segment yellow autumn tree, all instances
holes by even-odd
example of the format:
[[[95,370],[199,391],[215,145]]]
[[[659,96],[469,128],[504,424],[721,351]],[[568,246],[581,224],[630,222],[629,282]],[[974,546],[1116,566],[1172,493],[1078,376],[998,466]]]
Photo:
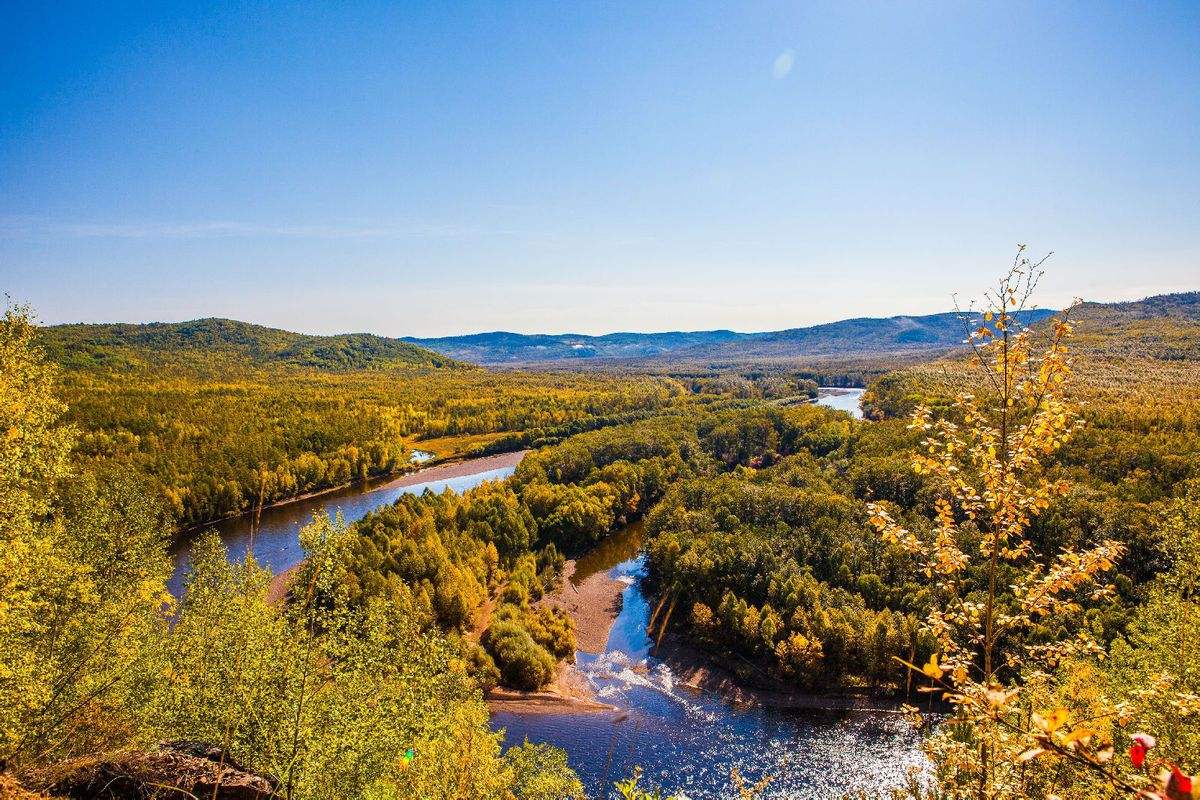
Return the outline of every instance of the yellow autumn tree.
[[[870,521],[886,539],[916,556],[935,590],[935,603],[923,624],[936,638],[940,650],[922,668],[911,664],[952,707],[952,716],[927,740],[940,797],[987,800],[1063,793],[1076,778],[1123,793],[1156,788],[1156,780],[1114,757],[1114,742],[1098,734],[1095,719],[1080,719],[1064,706],[1041,706],[1053,693],[1056,669],[1064,660],[1103,657],[1103,649],[1078,622],[1085,605],[1103,599],[1112,589],[1102,581],[1124,552],[1121,544],[1111,539],[1056,553],[1040,552],[1029,537],[1031,523],[1066,487],[1048,477],[1047,462],[1082,425],[1065,392],[1072,372],[1067,342],[1071,334],[1070,309],[1036,330],[1022,324],[1044,262],[1027,259],[1023,246],[996,288],[986,295],[986,307],[967,313],[975,376],[944,413],[918,406],[910,426],[925,435],[912,467],[939,487],[927,534],[900,523],[887,503],[870,503]],[[1066,630],[1076,634],[1057,637],[1050,632]]]
[[[53,397],[54,372],[35,343],[36,331],[25,308],[11,306],[0,321],[0,654],[0,771],[20,770],[53,759],[138,739],[138,732],[127,714],[114,712],[129,705],[136,680],[164,625],[160,609],[167,600],[163,586],[168,567],[163,544],[163,518],[145,492],[114,475],[73,474],[68,463],[75,433],[59,421],[65,407]]]

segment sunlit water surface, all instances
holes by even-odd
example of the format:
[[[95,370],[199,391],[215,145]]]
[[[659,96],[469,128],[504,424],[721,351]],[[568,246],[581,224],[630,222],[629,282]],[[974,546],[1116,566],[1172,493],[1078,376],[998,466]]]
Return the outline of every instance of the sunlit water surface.
[[[611,537],[577,564],[576,581],[603,569],[624,582],[623,605],[602,655],[577,654],[577,665],[601,700],[617,707],[617,711],[547,714],[494,713],[492,726],[504,729],[508,745],[527,739],[562,746],[592,797],[614,796],[613,781],[629,776],[637,765],[643,769],[643,783],[698,799],[736,797],[729,774],[734,767],[751,783],[770,775],[763,798],[838,798],[859,788],[873,793],[904,785],[910,772],[926,768],[916,732],[899,715],[885,712],[825,712],[736,707],[722,698],[680,684],[669,666],[651,655],[651,642],[644,631],[652,609],[639,587],[644,561],[637,553],[643,530],[636,525]],[[823,390],[817,402],[858,416],[862,390]]]
[[[503,480],[514,472],[515,466],[507,466],[454,477],[401,486],[393,479],[380,479],[262,510],[258,525],[253,527],[253,517],[248,515],[219,522],[207,527],[218,533],[232,557],[241,558],[248,551],[252,552],[256,561],[277,574],[299,563],[304,555],[298,537],[300,528],[312,521],[313,515],[323,509],[333,516],[340,512],[347,523],[359,520],[375,509],[392,503],[403,494],[419,494],[425,491],[440,492],[448,488],[455,492],[461,493],[486,481]],[[172,552],[176,569],[167,587],[174,596],[179,597],[190,561],[189,554],[193,544],[202,531],[197,531],[181,539]]]
[[[817,404],[844,411],[859,419],[863,418],[861,403],[864,390],[860,388],[821,387],[818,392]]]
[[[494,713],[492,726],[504,729],[507,744],[517,744],[526,739],[562,746],[592,797],[604,797],[614,780],[630,775],[636,765],[644,770],[644,784],[682,792],[691,798],[735,797],[729,775],[734,766],[750,781],[772,776],[762,798],[836,798],[856,789],[876,789],[904,785],[910,770],[924,768],[917,734],[899,715],[883,712],[821,712],[736,707],[722,698],[680,685],[670,667],[651,655],[651,642],[644,631],[652,608],[638,586],[644,560],[637,556],[613,566],[610,574],[626,582],[622,607],[602,655],[577,654],[577,665],[601,700],[617,707],[618,711],[548,714]]]

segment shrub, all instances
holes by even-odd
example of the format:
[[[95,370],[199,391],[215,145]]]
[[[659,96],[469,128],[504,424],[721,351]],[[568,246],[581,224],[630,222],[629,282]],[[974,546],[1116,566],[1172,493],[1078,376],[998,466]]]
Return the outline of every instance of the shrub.
[[[500,673],[493,659],[485,649],[478,645],[471,645],[466,654],[468,672],[475,680],[483,692],[487,693],[499,683]]]
[[[556,662],[553,656],[533,639],[528,630],[515,621],[502,620],[493,623],[485,633],[483,644],[494,660],[504,684],[518,689],[535,690],[543,686],[554,677]]]

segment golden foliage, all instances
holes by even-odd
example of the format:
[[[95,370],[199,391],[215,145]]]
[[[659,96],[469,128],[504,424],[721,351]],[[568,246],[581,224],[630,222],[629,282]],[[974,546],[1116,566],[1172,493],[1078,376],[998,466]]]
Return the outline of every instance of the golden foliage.
[[[922,448],[913,458],[913,470],[932,478],[940,493],[934,503],[934,528],[928,536],[912,532],[892,518],[882,504],[870,503],[871,521],[886,541],[897,543],[923,560],[940,596],[923,624],[937,637],[940,651],[920,671],[953,707],[953,716],[928,740],[942,797],[985,798],[1023,797],[1060,790],[1064,775],[1076,775],[1130,792],[1148,787],[1148,780],[1113,765],[1114,742],[1097,737],[1094,722],[1076,717],[1065,707],[1039,708],[1032,686],[1047,679],[1064,659],[1105,654],[1086,627],[1076,624],[1084,603],[1098,601],[1112,591],[1102,580],[1125,551],[1121,542],[1103,539],[1082,550],[1066,549],[1053,556],[1036,551],[1027,534],[1031,523],[1066,486],[1047,477],[1044,464],[1080,429],[1081,421],[1064,391],[1072,371],[1067,343],[1072,331],[1069,309],[1043,333],[1023,328],[1016,320],[1026,306],[1040,275],[1040,263],[1031,263],[1021,252],[992,294],[982,324],[970,334],[976,364],[976,387],[959,393],[951,406],[938,413],[920,404],[913,413],[911,427],[923,435]],[[1060,631],[1074,627],[1078,634],[1051,638],[1035,635],[1051,619]],[[965,577],[978,572],[984,576],[984,591],[975,590]]]

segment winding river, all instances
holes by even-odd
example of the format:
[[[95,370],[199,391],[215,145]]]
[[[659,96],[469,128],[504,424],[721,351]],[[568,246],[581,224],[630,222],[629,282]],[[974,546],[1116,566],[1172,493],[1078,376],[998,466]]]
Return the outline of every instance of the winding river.
[[[397,477],[376,479],[263,508],[256,526],[252,514],[220,521],[188,533],[177,541],[171,553],[176,568],[168,587],[173,595],[179,595],[189,563],[189,552],[197,537],[207,530],[216,530],[232,556],[239,557],[250,550],[258,562],[278,574],[299,563],[304,556],[298,540],[298,530],[310,521],[317,511],[324,509],[331,515],[341,512],[347,523],[357,521],[375,508],[393,503],[400,495],[407,493],[419,494],[427,490],[438,492],[448,488],[456,492],[463,492],[486,481],[504,479],[511,475],[525,453],[521,451],[435,466]],[[861,419],[859,404],[863,390],[828,387],[820,390],[816,403],[843,410]],[[414,449],[411,458],[415,465],[432,459],[432,453]]]
[[[498,711],[491,722],[511,745],[527,739],[562,746],[593,798],[610,794],[613,781],[642,766],[646,783],[684,792],[690,798],[731,798],[730,768],[737,767],[750,781],[773,775],[763,798],[837,797],[856,789],[881,789],[902,784],[909,769],[923,767],[916,734],[897,715],[883,712],[827,712],[786,710],[761,707],[741,708],[720,696],[682,686],[668,665],[654,657],[645,631],[651,609],[638,584],[643,569],[640,525],[613,535],[591,553],[579,559],[573,582],[603,570],[624,583],[623,604],[601,655],[577,654],[577,665],[599,699],[616,707],[615,711],[520,714]],[[458,492],[511,475],[523,452],[427,468],[398,478],[368,482],[264,509],[254,529],[248,516],[213,524],[233,556],[250,550],[258,561],[277,573],[296,565],[304,557],[296,535],[317,510],[339,513],[350,523],[405,493],[451,489]],[[858,405],[863,390],[823,389],[816,402],[861,416]],[[179,594],[195,533],[175,547],[176,569],[169,588]]]
[[[503,712],[493,713],[492,726],[503,730],[509,746],[526,740],[562,746],[592,797],[605,797],[614,780],[629,776],[636,765],[644,770],[643,784],[686,793],[692,799],[736,797],[730,778],[733,767],[751,782],[770,776],[763,798],[837,798],[856,789],[872,790],[903,786],[910,770],[924,767],[917,735],[903,718],[887,711],[802,711],[758,706],[741,708],[722,696],[682,685],[669,664],[655,657],[646,629],[652,607],[639,585],[644,559],[636,554],[641,536],[641,526],[635,525],[606,539],[607,560],[580,560],[571,581],[580,582],[601,569],[625,583],[622,606],[602,656],[577,652],[577,666],[599,699],[616,707],[612,712],[578,711],[523,714]]]
[[[523,455],[522,451],[430,467],[398,477],[378,479],[295,500],[263,509],[257,526],[253,525],[253,515],[227,519],[191,533],[177,543],[172,553],[176,569],[167,587],[173,595],[179,596],[188,567],[190,550],[197,537],[206,530],[216,530],[232,557],[241,557],[248,551],[253,553],[255,560],[278,574],[300,563],[304,555],[298,539],[299,529],[311,521],[315,513],[323,509],[332,516],[340,512],[347,523],[359,520],[378,507],[392,504],[401,494],[420,494],[426,490],[441,492],[447,488],[460,493],[487,481],[502,480],[512,474]],[[417,461],[429,460],[418,456]]]
[[[578,711],[526,714],[498,712],[493,715],[493,726],[504,731],[507,745],[517,744],[527,739],[562,746],[592,797],[611,796],[613,781],[630,775],[636,766],[644,770],[643,784],[680,792],[693,799],[737,797],[730,771],[735,768],[751,783],[770,776],[762,798],[837,798],[859,789],[873,793],[904,785],[911,771],[925,768],[917,734],[903,718],[886,710],[826,711],[785,709],[762,706],[740,707],[723,696],[684,686],[668,663],[656,657],[646,630],[652,608],[639,586],[643,571],[640,524],[610,536],[601,547],[578,561],[572,582],[579,583],[600,570],[625,583],[620,611],[601,656],[577,652],[577,667],[599,699],[616,707],[612,712]],[[816,402],[860,416],[861,389],[822,389]]]

